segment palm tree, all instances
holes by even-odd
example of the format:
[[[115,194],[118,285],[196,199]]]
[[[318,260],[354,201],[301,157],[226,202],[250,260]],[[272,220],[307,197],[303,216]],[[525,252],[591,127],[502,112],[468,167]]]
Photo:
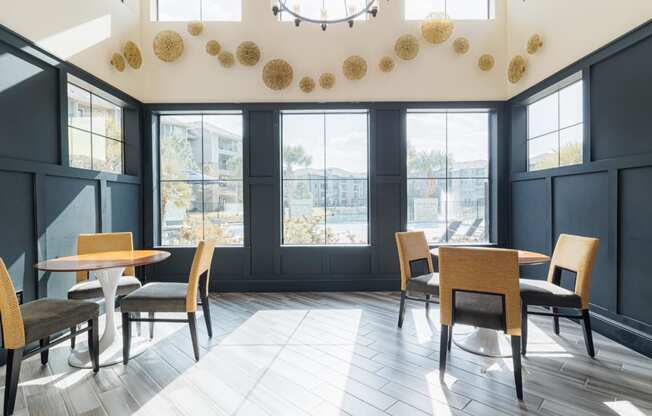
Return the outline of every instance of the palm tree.
[[[312,162],[312,157],[306,153],[305,149],[300,145],[293,146],[289,145],[283,147],[283,161],[285,168],[286,176],[290,177],[292,173],[295,166],[309,166]]]

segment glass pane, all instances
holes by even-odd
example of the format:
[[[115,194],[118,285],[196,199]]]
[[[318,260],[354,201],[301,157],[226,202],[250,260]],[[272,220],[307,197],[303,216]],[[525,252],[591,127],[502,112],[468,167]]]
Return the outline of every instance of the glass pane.
[[[226,182],[208,183],[204,185],[205,236],[204,238],[209,239],[216,240],[219,245],[243,245],[244,239],[243,204],[243,183],[240,181],[224,181]]]
[[[432,13],[445,13],[445,0],[404,0],[405,14],[405,20],[422,20]]]
[[[203,132],[204,148],[203,152],[204,168],[204,180],[224,179],[235,180],[241,180],[243,175],[242,160],[242,115],[205,115],[203,119]]]
[[[92,166],[94,170],[110,172],[120,174],[123,172],[122,167],[122,163],[123,159],[122,155],[123,147],[123,143],[115,140],[105,138],[101,136],[93,135],[92,154],[93,158],[93,162]]]
[[[326,114],[326,174],[328,178],[336,179],[345,178],[367,178],[367,161],[368,157],[367,144],[367,114]]]
[[[202,0],[203,21],[241,21],[241,0]]]
[[[68,86],[68,125],[88,131],[91,129],[91,94],[89,92],[69,83]]]
[[[448,116],[448,169],[449,177],[488,177],[489,145],[489,117],[487,113],[450,113]]]
[[[465,19],[470,20],[474,19],[477,20],[488,19],[489,10],[488,9],[489,5],[487,0],[456,0],[450,1],[450,0],[446,2],[446,14],[452,19],[459,19],[457,20]]]
[[[92,132],[98,134],[118,140],[122,140],[122,108],[108,101],[94,95],[92,95]]]
[[[583,122],[583,86],[582,81],[579,81],[559,91],[560,111],[560,128],[566,127]]]
[[[583,123],[570,128],[564,129],[559,132],[560,146],[559,156],[560,160],[560,166],[578,164],[582,163],[583,149]]]
[[[452,179],[448,181],[447,199],[448,211],[448,224],[446,233],[448,238],[448,242],[453,243],[483,242],[488,241],[487,231],[488,205],[488,179]]]
[[[368,193],[366,180],[327,180],[326,240],[327,244],[368,244],[368,202],[367,197]]]
[[[161,180],[202,180],[201,166],[202,154],[202,129],[201,116],[160,116],[160,172]]]
[[[160,193],[161,205],[161,241],[162,245],[174,246],[183,245],[194,245],[204,238],[203,229],[202,202],[202,189],[200,184],[179,181],[177,182],[165,182],[161,183]]]
[[[200,0],[158,0],[158,21],[182,21],[199,20],[201,19]]]
[[[407,184],[408,216],[407,230],[420,230],[424,231],[430,243],[436,243],[445,242],[446,234],[446,223],[445,190],[446,184],[445,180],[408,179]]]
[[[413,178],[422,178],[445,177],[446,171],[446,115],[442,113],[407,113],[407,176]]]
[[[322,245],[326,243],[325,236],[325,210],[324,206],[326,194],[325,181],[321,180],[283,180],[283,243],[290,245]]]
[[[552,168],[557,167],[559,163],[558,144],[558,133],[555,132],[529,141],[528,142],[528,166],[530,171]]]
[[[91,154],[91,134],[87,132],[81,131],[74,128],[68,128],[69,144],[69,163],[71,167],[88,169],[92,169]]]
[[[311,179],[324,177],[324,114],[284,114],[282,119],[283,125],[282,139],[283,149],[282,157],[283,163],[283,179]]]
[[[528,138],[533,138],[558,130],[558,95],[555,93],[540,100],[528,106]]]
[[[341,0],[325,0],[325,5],[328,19],[341,19],[358,12],[364,8],[368,0],[348,0],[345,2]],[[288,0],[287,4],[294,12],[297,6],[299,14],[305,17],[317,20],[321,20],[322,1],[308,0]],[[281,13],[281,21],[293,21],[295,17],[288,13]],[[355,19],[358,20],[366,20],[366,13]]]

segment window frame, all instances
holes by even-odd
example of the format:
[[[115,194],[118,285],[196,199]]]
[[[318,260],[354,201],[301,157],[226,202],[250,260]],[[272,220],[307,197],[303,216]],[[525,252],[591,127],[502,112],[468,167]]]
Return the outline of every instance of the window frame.
[[[75,77],[68,75],[65,81],[66,89],[65,95],[66,99],[66,136],[68,141],[67,146],[67,166],[74,168],[119,175],[126,175],[126,160],[125,153],[126,149],[125,132],[125,103],[109,94]],[[120,139],[116,139],[93,131],[93,97],[95,97],[108,102],[120,108]],[[98,136],[104,139],[120,143],[121,153],[121,171],[117,172],[95,169],[93,161],[93,136]],[[68,90],[70,85],[82,90],[89,94],[90,119],[89,130],[71,125],[68,110],[70,96]],[[91,165],[90,169],[82,167],[72,166],[71,162],[70,143],[70,128],[90,135],[90,161]]]
[[[573,166],[583,165],[587,161],[586,146],[587,137],[586,130],[587,123],[586,110],[586,96],[585,91],[587,82],[582,71],[580,71],[531,96],[523,103],[525,108],[525,151],[526,155],[525,164],[525,172],[531,173]],[[557,95],[557,121],[555,129],[530,138],[530,110],[531,106],[553,95]],[[530,141],[541,138],[553,133],[557,133],[557,165],[552,167],[539,169],[530,170]],[[582,106],[581,121],[561,128],[561,112],[560,91],[579,83],[580,85],[582,94]],[[560,134],[561,132],[581,125],[582,137],[581,147],[582,151],[581,159],[578,163],[563,165],[561,163],[561,141]]]
[[[485,18],[479,19],[462,19],[450,18],[453,20],[484,21],[486,21],[495,19],[495,0],[486,0],[487,6],[487,14]],[[403,0],[403,20],[406,21],[410,21],[410,22],[423,20],[426,16],[419,18],[407,18],[407,1],[411,1],[409,0]],[[443,14],[448,15],[448,0],[444,0],[444,7]],[[434,11],[433,13],[442,13]],[[410,0],[412,1],[416,1],[418,0]]]
[[[242,0],[239,0],[240,6],[240,20],[218,20],[212,19],[208,20],[204,19],[204,7],[203,0],[196,0],[199,4],[199,10],[200,12],[199,19],[182,20],[178,20],[162,21],[165,22],[189,22],[194,20],[198,20],[202,22],[242,22]],[[153,0],[155,17],[156,17],[155,22],[161,22],[160,17],[160,0]]]
[[[371,127],[372,110],[369,108],[334,108],[314,109],[284,108],[279,110],[279,197],[280,214],[279,223],[280,230],[279,237],[280,239],[279,244],[281,248],[311,248],[316,247],[327,248],[350,247],[368,247],[372,246],[372,226],[371,215],[372,209],[371,204],[372,178],[371,169],[372,125]],[[366,203],[366,243],[328,243],[324,238],[324,244],[297,244],[285,243],[284,216],[284,181],[292,181],[298,179],[284,179],[283,154],[283,130],[284,114],[295,115],[324,115],[324,122],[327,114],[364,114],[366,117],[366,153],[367,169],[365,178],[339,179],[330,179],[332,180],[351,181],[367,181]],[[324,233],[326,233],[327,227],[327,212],[328,206],[327,202],[328,198],[327,184],[328,178],[326,174],[326,165],[324,165],[324,175],[323,179],[325,200],[324,210],[326,214],[324,222]],[[324,158],[326,158],[326,132],[324,132]]]
[[[494,169],[495,165],[493,149],[496,141],[495,120],[497,110],[493,108],[455,107],[451,108],[441,107],[423,107],[407,106],[403,112],[405,119],[403,131],[405,139],[403,149],[405,164],[403,171],[405,179],[404,183],[405,191],[403,195],[405,214],[405,230],[410,231],[408,214],[409,210],[408,184],[410,180],[444,180],[446,192],[448,194],[449,181],[469,179],[487,181],[487,191],[485,203],[485,240],[474,242],[450,242],[448,234],[448,202],[445,207],[446,241],[439,242],[427,240],[429,247],[448,246],[491,246],[495,245],[494,220],[494,187],[496,186]],[[487,114],[487,177],[449,177],[448,160],[448,114]],[[408,149],[408,125],[407,118],[410,113],[415,114],[445,114],[446,135],[445,139],[446,147],[445,177],[410,177],[408,173],[407,159]]]
[[[246,111],[239,109],[227,109],[214,111],[208,110],[159,112],[155,114],[156,118],[154,124],[156,131],[156,138],[155,142],[157,151],[156,156],[156,182],[157,188],[155,194],[156,198],[154,202],[156,209],[158,223],[155,229],[156,233],[154,240],[159,248],[184,248],[196,246],[187,244],[173,245],[163,244],[163,210],[161,206],[161,197],[162,183],[171,182],[181,182],[201,185],[202,189],[202,236],[205,240],[205,201],[204,186],[224,182],[241,182],[243,190],[243,201],[242,205],[243,225],[242,243],[236,244],[228,244],[218,243],[215,247],[230,249],[241,249],[247,246],[248,230],[247,217],[248,213],[246,204],[247,182],[245,154],[246,154]],[[202,160],[201,164],[202,180],[177,179],[162,180],[161,172],[161,117],[168,116],[201,116]],[[204,173],[204,138],[203,117],[212,115],[237,115],[241,117],[242,125],[242,147],[241,151],[242,169],[242,175],[240,180],[229,179],[207,180],[203,179]]]

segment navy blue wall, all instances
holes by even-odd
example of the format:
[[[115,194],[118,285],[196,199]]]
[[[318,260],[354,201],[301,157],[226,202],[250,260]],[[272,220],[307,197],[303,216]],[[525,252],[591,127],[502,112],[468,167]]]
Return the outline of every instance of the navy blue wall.
[[[510,165],[510,238],[512,247],[551,253],[559,233],[570,233],[598,237],[601,241],[594,272],[591,294],[591,308],[597,330],[652,357],[652,307],[649,300],[652,295],[652,72],[652,24],[648,23],[573,64],[509,101],[505,112],[511,117],[508,138],[511,150]],[[530,97],[546,89],[578,71],[582,71],[585,82],[585,162],[581,165],[526,173],[526,128],[525,105]],[[545,277],[545,268],[532,268],[524,272],[532,276]]]

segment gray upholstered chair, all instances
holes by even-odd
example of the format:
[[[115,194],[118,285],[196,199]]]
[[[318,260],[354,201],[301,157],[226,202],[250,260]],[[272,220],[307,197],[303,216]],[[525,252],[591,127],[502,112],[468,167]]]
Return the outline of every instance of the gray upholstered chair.
[[[133,250],[133,240],[131,232],[118,232],[114,233],[80,234],[77,240],[77,255],[90,254],[112,251],[129,251]],[[90,281],[88,272],[84,271],[76,273],[76,283],[68,290],[68,299],[81,300],[88,300],[92,299],[103,298],[103,292],[99,281],[95,279]],[[117,295],[119,297],[123,296],[141,287],[141,283],[135,276],[135,267],[127,267],[124,271],[123,275],[118,282]],[[75,348],[75,337],[71,337],[71,348]]]
[[[0,316],[2,324],[2,347],[7,350],[6,377],[4,399],[4,415],[11,415],[14,409],[20,371],[22,360],[40,352],[42,364],[47,364],[49,348],[83,332],[88,332],[88,342],[93,364],[93,372],[99,371],[99,350],[98,323],[99,307],[96,303],[74,300],[48,299],[39,299],[19,306],[13,285],[4,262],[0,258]],[[88,326],[51,341],[50,336],[70,328],[73,328],[86,321]],[[40,345],[26,352],[27,345],[38,340]]]
[[[553,316],[554,330],[555,334],[560,335],[559,318],[563,317],[579,320],[583,325],[585,345],[588,354],[592,359],[595,355],[589,311],[589,297],[593,268],[599,243],[599,239],[565,234],[560,234],[551,261],[547,280],[520,279],[520,293],[522,301],[522,355],[526,354],[528,328],[527,323],[527,315]],[[574,290],[569,290],[561,286],[562,271],[570,272],[575,275],[575,281]],[[552,308],[552,313],[528,310],[528,304]],[[579,310],[580,314],[563,314],[559,312],[559,308]]]
[[[401,328],[404,320],[406,305],[406,300],[412,300],[425,302],[426,313],[428,313],[430,303],[438,303],[435,301],[431,300],[431,296],[439,297],[439,275],[433,272],[433,267],[432,258],[424,231],[415,231],[413,232],[399,232],[395,233],[395,237],[398,251],[401,275],[401,299],[399,313],[398,327]],[[421,294],[425,297],[421,298],[413,297],[414,294]]]
[[[164,282],[155,282],[147,284],[123,298],[120,306],[122,314],[123,342],[123,363],[128,364],[131,339],[131,322],[181,322],[189,324],[195,359],[199,361],[199,351],[197,339],[195,312],[197,308],[199,294],[209,337],[212,337],[212,331],[208,293],[210,269],[215,245],[215,241],[201,241],[197,247],[191,268],[188,283]],[[171,313],[180,312],[187,314],[187,319],[177,319],[155,318],[155,312]],[[149,318],[139,318],[133,314],[145,312],[149,313]],[[153,337],[153,329],[150,329],[150,337]]]

